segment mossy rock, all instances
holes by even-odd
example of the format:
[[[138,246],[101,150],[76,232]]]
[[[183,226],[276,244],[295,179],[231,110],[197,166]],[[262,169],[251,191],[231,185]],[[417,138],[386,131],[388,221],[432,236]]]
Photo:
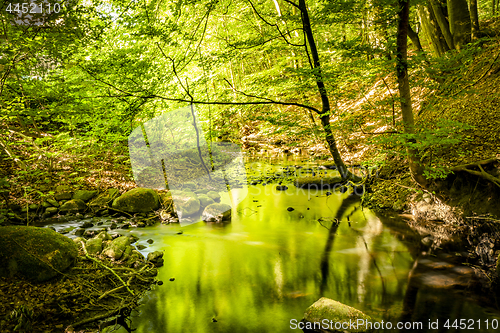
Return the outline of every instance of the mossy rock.
[[[226,204],[218,203],[214,203],[207,206],[204,210],[202,214],[202,220],[206,222],[216,222],[231,221],[231,206]]]
[[[174,195],[173,198],[176,212],[180,217],[184,217],[193,215],[199,212],[201,207],[199,199],[195,196],[180,196]]]
[[[306,177],[300,177],[295,179],[294,184],[296,187],[313,189],[314,188],[319,189],[336,187],[334,186],[339,186],[343,181],[341,177],[320,177],[308,176]]]
[[[73,199],[77,199],[87,202],[93,198],[97,195],[97,191],[93,190],[94,191],[86,190],[76,190],[73,195]]]
[[[62,213],[70,213],[81,212],[87,209],[87,206],[84,201],[78,199],[74,199],[66,202],[58,209]]]
[[[358,325],[354,328],[349,327],[346,329],[337,330],[328,328],[321,328],[315,327],[310,324],[317,323],[321,323],[325,318],[328,322],[339,323],[344,323],[357,322],[357,320],[363,320],[365,323],[369,321],[373,323],[374,321],[371,317],[356,309],[331,299],[324,297],[322,297],[305,310],[303,321],[306,327],[310,326],[312,329],[306,330],[309,332],[350,332],[354,333],[361,332],[372,332],[364,327],[364,325]]]
[[[155,210],[159,208],[159,199],[158,195],[155,191],[151,189],[141,188],[136,188],[123,194],[117,198],[113,202],[112,207],[126,212],[133,213],[149,212]]]
[[[198,200],[199,198],[201,208],[204,208],[212,204],[216,202],[211,198],[206,195],[202,194],[198,196]]]
[[[78,249],[76,244],[70,239],[48,228],[29,227],[17,226],[0,227],[0,276],[9,277],[19,274],[27,278],[40,282],[48,280],[56,276],[59,272],[63,272],[73,265],[78,254]]]
[[[209,191],[207,194],[208,198],[209,197],[216,202],[220,202],[220,198],[221,198],[219,193],[214,191]]]
[[[126,252],[127,248],[130,244],[130,238],[126,236],[120,236],[109,243],[105,249],[103,250],[102,254],[115,260],[118,260],[122,258],[122,257]]]
[[[94,255],[98,254],[102,251],[103,239],[97,236],[93,238],[88,240],[86,243],[86,248],[88,253],[92,255]]]

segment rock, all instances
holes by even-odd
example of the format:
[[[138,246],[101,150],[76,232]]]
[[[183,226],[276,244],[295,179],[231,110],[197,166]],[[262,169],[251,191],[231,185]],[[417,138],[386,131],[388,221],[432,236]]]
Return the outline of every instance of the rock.
[[[114,200],[112,206],[113,208],[132,213],[149,212],[155,210],[159,208],[159,199],[158,195],[155,191],[151,189],[141,188],[136,188],[129,191]]]
[[[70,239],[50,229],[46,228],[15,226],[0,227],[0,276],[7,277],[12,277],[17,273],[27,278],[40,282],[48,280],[56,276],[58,271],[62,272],[73,265],[78,254],[78,249],[76,244]]]
[[[197,186],[194,182],[187,182],[183,184],[184,189],[185,188],[193,191],[196,190]]]
[[[148,239],[147,242],[149,244],[153,244],[154,242],[154,240],[152,239]]]
[[[39,205],[35,204],[30,204],[28,207],[29,210],[32,211],[36,211],[39,207]]]
[[[73,192],[71,187],[66,185],[58,185],[55,190],[56,194],[54,195],[55,199],[59,201],[62,200],[68,200],[72,199]]]
[[[77,246],[80,250],[82,247],[81,243],[82,241],[85,245],[87,240],[81,237],[77,237],[73,239],[73,241]]]
[[[130,240],[130,244],[133,244],[139,240],[139,236],[138,238],[137,236],[133,234],[129,234],[128,237]]]
[[[276,185],[276,190],[280,191],[284,191],[288,189],[288,187],[284,185],[278,185],[277,187]]]
[[[196,197],[186,196],[188,197],[180,196],[174,196],[173,199],[174,199],[175,209],[177,213],[179,216],[184,217],[192,215],[198,213],[201,207],[200,202]]]
[[[85,229],[81,228],[79,228],[75,230],[74,235],[79,236],[77,237],[83,236],[83,235],[85,231]]]
[[[98,238],[99,238],[103,240],[104,241],[108,240],[112,240],[112,238],[106,231],[102,231],[95,237]]]
[[[288,207],[287,210],[288,211],[290,212],[296,210],[292,207]]]
[[[370,332],[364,325],[357,325],[351,329],[349,323],[356,322],[361,319],[365,322],[375,322],[371,317],[356,309],[331,299],[324,297],[322,297],[308,308],[305,311],[303,320],[304,326],[308,332]],[[314,323],[321,323],[324,319],[326,322],[341,325],[344,323],[348,323],[343,327],[330,327],[318,327],[318,324],[314,327]],[[346,325],[348,329],[345,329]]]
[[[46,202],[55,207],[59,207],[61,205],[58,203],[59,202],[53,199],[49,198],[46,201]]]
[[[76,199],[74,200],[70,200],[64,203],[58,210],[62,213],[69,213],[69,212],[73,213],[81,211],[83,211],[87,209],[87,205],[82,200]]]
[[[163,257],[163,253],[159,251],[155,251],[155,252],[148,253],[147,258],[148,261],[152,262],[155,266],[155,267],[159,267],[163,266],[164,261]]]
[[[97,191],[81,190],[76,190],[73,195],[73,199],[77,199],[87,202],[93,198],[97,195]]]
[[[202,214],[202,220],[206,222],[215,222],[230,221],[231,217],[231,206],[224,204],[219,203],[215,203],[210,205],[205,208]]]
[[[136,247],[138,250],[142,250],[146,248],[146,246],[141,244],[137,244],[139,245],[136,245]]]
[[[94,255],[98,254],[102,251],[102,247],[103,239],[98,237],[94,237],[94,238],[88,240],[86,244],[86,248],[88,253],[92,255]]]
[[[216,202],[220,202],[220,196],[218,192],[213,191],[209,191],[207,194],[208,198],[209,197]]]
[[[48,207],[45,209],[45,213],[49,215],[49,216],[52,215],[56,214],[58,212],[58,208],[56,207]]]
[[[211,204],[215,203],[215,201],[211,198],[206,195],[202,194],[198,196],[198,200],[199,198],[201,208],[203,208]]]
[[[118,223],[112,222],[109,228],[112,230],[117,229],[117,224]]]
[[[69,233],[75,229],[75,227],[73,226],[69,226],[60,231],[61,234]]]
[[[93,223],[89,221],[85,221],[81,226],[83,228],[90,228],[94,226],[94,224]]]
[[[129,246],[130,245],[130,241],[129,237],[125,236],[122,236],[115,239],[109,243],[102,253],[102,254],[115,260],[119,260],[123,255],[128,245]]]
[[[300,177],[295,180],[294,183],[295,186],[301,188],[317,189],[328,188],[334,188],[337,184],[339,187],[343,180],[341,177],[326,177],[308,176],[306,177]]]

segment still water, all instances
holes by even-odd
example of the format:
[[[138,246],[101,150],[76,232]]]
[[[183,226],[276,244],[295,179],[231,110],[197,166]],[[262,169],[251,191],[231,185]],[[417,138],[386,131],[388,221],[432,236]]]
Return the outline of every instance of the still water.
[[[454,319],[481,320],[482,326],[475,325],[475,332],[495,332],[494,321],[500,318],[497,311],[479,306],[477,301],[454,289],[453,282],[461,268],[437,258],[426,259],[430,269],[411,272],[420,277],[407,282],[418,253],[408,229],[396,218],[381,219],[372,212],[362,208],[360,200],[346,193],[334,193],[302,190],[290,185],[286,191],[276,191],[276,184],[262,184],[235,189],[221,198],[224,203],[240,202],[233,206],[231,223],[226,225],[197,223],[183,227],[176,225],[162,225],[129,231],[141,237],[138,243],[147,246],[143,253],[159,250],[164,252],[165,265],[159,271],[158,279],[165,283],[155,287],[142,301],[142,305],[132,314],[131,325],[138,333],[167,332],[300,332],[293,323],[300,321],[306,308],[321,297],[328,297],[361,310],[377,320],[397,324],[404,312],[410,322],[421,322],[422,326],[412,331],[427,332],[458,332],[451,325]],[[430,322],[438,324],[437,329],[429,328]],[[146,243],[147,239],[154,239],[153,244]],[[446,319],[452,319],[445,329]],[[431,281],[423,286],[421,281]],[[395,332],[394,327],[385,332]],[[117,332],[127,332],[122,328]]]

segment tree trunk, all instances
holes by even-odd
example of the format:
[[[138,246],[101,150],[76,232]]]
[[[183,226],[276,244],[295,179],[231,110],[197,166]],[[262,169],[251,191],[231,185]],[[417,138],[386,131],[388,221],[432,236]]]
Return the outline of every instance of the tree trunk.
[[[360,180],[348,170],[343,161],[338,150],[334,136],[331,129],[330,118],[331,108],[323,77],[319,59],[319,55],[312,31],[307,8],[305,0],[299,0],[299,8],[301,12],[301,17],[304,31],[306,36],[313,62],[312,66],[315,71],[315,79],[321,99],[322,105],[321,113],[319,113],[323,129],[325,133],[325,138],[327,142],[329,150],[334,160],[334,162],[343,179],[349,179]]]
[[[440,29],[432,9],[429,5],[418,5],[418,11],[420,22],[421,22],[425,38],[435,56],[439,57],[449,50],[448,46]]]
[[[478,7],[477,0],[470,0],[469,7],[470,14],[471,20],[471,26],[472,40],[476,40],[479,36],[480,28],[479,29],[478,11]]]
[[[413,46],[415,47],[416,51],[420,52],[424,52],[424,51],[421,44],[420,39],[417,33],[412,29],[410,25],[408,27],[408,36],[412,42]]]
[[[455,48],[452,34],[451,34],[448,20],[445,16],[444,11],[445,9],[442,2],[438,0],[430,0],[429,2],[435,18],[443,35],[449,49],[453,49]]]
[[[498,0],[492,0],[492,4],[491,15],[494,16],[495,16],[495,12],[497,3],[495,2]]]
[[[470,42],[471,38],[471,20],[468,8],[467,0],[447,0],[449,22],[450,24],[450,32],[452,33],[455,46],[456,50],[460,50],[462,46]]]
[[[399,23],[398,21],[397,42],[397,55],[396,70],[398,81],[398,87],[400,95],[400,101],[405,134],[414,134],[415,131],[410,89],[408,77],[407,50],[407,37],[409,21],[409,0],[398,0],[399,9],[398,13]],[[416,182],[424,187],[427,182],[423,174],[423,169],[419,162],[418,152],[414,149],[408,147],[407,152],[410,171],[413,178]],[[415,142],[414,140],[410,140],[410,142]]]

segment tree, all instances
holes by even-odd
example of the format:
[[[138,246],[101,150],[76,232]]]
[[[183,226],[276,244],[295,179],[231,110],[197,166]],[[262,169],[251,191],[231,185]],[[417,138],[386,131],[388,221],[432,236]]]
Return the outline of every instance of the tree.
[[[400,96],[400,102],[402,114],[404,130],[405,134],[409,135],[407,152],[409,167],[412,176],[416,182],[423,186],[428,182],[423,175],[423,168],[420,162],[417,150],[410,146],[416,141],[411,137],[415,132],[415,125],[412,106],[410,89],[408,77],[407,48],[407,39],[409,20],[409,13],[410,5],[409,0],[398,0],[399,11],[398,12],[397,47],[396,62],[396,72],[398,80],[398,88]]]

